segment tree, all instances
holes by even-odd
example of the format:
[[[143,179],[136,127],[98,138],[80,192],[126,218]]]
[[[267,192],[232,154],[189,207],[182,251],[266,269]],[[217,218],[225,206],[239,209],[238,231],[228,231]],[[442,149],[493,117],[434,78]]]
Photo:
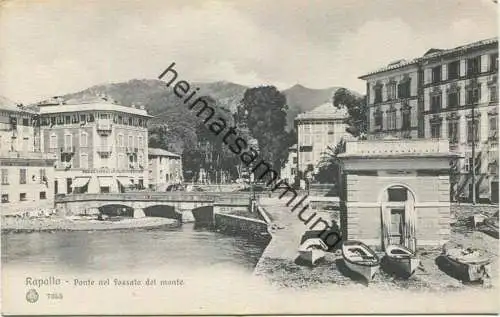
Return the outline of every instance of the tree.
[[[333,99],[333,105],[338,108],[345,107],[348,113],[348,117],[346,121],[348,125],[347,132],[356,137],[364,138],[367,132],[368,126],[368,122],[367,118],[368,112],[368,107],[366,101],[366,96],[360,97],[357,96],[347,89],[343,88],[339,88],[335,93]]]
[[[245,91],[242,101],[243,108],[240,110],[247,113],[247,124],[251,134],[258,142],[259,150],[261,158],[273,166],[274,171],[279,172],[281,167],[288,155],[288,147],[292,145],[293,140],[285,130],[286,122],[286,114],[287,108],[285,95],[273,86],[260,86],[262,87],[250,88]]]
[[[329,183],[334,182],[337,188],[340,184],[340,180],[342,168],[342,161],[338,158],[339,154],[345,153],[346,149],[346,143],[344,139],[342,139],[334,146],[328,146],[325,152],[323,152],[319,164],[319,170],[316,179],[321,183]]]

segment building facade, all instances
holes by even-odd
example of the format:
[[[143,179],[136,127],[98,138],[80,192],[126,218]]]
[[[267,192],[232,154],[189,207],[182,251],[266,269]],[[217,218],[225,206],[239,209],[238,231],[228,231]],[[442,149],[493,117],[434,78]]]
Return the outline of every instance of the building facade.
[[[55,157],[50,154],[44,154],[39,151],[39,144],[37,136],[39,127],[38,114],[25,108],[11,105],[0,105],[0,167],[1,181],[0,188],[1,200],[0,209],[2,215],[16,214],[54,208],[54,167]]]
[[[149,174],[148,165],[148,141],[147,122],[150,117],[144,108],[128,107],[119,105],[107,98],[86,101],[64,102],[58,101],[39,104],[40,116],[41,150],[46,153],[53,153],[57,155],[54,185],[56,194],[123,192],[131,188],[138,189],[148,188]]]
[[[342,108],[335,108],[332,103],[327,103],[319,106],[310,111],[298,115],[295,120],[295,123],[298,135],[297,162],[297,172],[300,179],[308,178],[308,176],[317,173],[318,165],[322,157],[328,146],[334,146],[344,137],[348,135],[346,131],[347,125],[344,120],[347,118],[347,111]]]
[[[451,151],[461,154],[452,172],[450,195],[453,200],[472,200],[473,190],[473,178],[475,178],[476,194],[476,200],[487,202],[498,202],[498,39],[494,38],[468,44],[450,49],[431,49],[422,56],[410,61],[400,61],[375,72],[359,77],[367,81],[367,91],[369,103],[370,133],[372,138],[389,135],[409,138],[448,139]],[[394,89],[393,78],[396,82],[398,78],[411,78],[410,99],[400,98],[395,102],[391,99]],[[407,120],[400,109],[408,108],[406,104],[410,105],[410,133],[405,133]],[[473,146],[475,154],[474,167],[472,158]],[[401,84],[397,83],[398,98]],[[397,110],[395,115],[391,106]],[[475,177],[471,175],[475,168]]]
[[[408,61],[400,60],[387,65],[389,66],[359,78],[366,80],[368,109],[369,115],[368,134],[369,138],[382,138],[388,136],[394,136],[406,138],[416,138],[419,136],[418,125],[418,115],[419,111],[418,96],[419,69],[417,60]]]
[[[148,148],[149,168],[149,188],[158,191],[165,191],[170,184],[178,184],[183,181],[182,158],[181,156],[159,148]]]

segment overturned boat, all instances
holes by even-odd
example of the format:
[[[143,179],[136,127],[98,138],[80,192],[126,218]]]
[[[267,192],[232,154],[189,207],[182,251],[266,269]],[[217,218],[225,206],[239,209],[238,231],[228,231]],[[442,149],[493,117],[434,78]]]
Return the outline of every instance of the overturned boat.
[[[460,280],[470,282],[480,281],[491,276],[491,259],[485,256],[481,251],[469,248],[464,249],[464,248],[455,247],[443,250],[443,256],[446,260],[451,270],[453,270],[453,274]]]
[[[359,241],[350,240],[352,241],[344,241],[342,245],[342,255],[346,266],[352,271],[357,273],[365,278],[368,282],[372,280],[376,273],[379,269],[380,265],[380,260],[377,254],[373,250],[363,243]]]
[[[327,251],[328,247],[321,239],[317,238],[311,238],[306,240],[300,245],[299,250],[299,257],[303,260],[312,265],[315,265],[316,262],[321,259],[325,256],[325,251]]]
[[[420,261],[411,250],[401,245],[389,245],[386,249],[386,260],[389,267],[388,270],[389,271],[403,277],[407,278],[413,275],[420,264]]]

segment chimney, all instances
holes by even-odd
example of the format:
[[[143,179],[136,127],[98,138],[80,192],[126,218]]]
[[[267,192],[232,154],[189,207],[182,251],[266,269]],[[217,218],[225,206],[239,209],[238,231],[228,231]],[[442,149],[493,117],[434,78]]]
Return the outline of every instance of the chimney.
[[[135,110],[136,106],[135,104],[131,104],[131,108],[134,108]]]
[[[141,105],[140,108],[141,110],[145,110],[145,106],[143,105]]]

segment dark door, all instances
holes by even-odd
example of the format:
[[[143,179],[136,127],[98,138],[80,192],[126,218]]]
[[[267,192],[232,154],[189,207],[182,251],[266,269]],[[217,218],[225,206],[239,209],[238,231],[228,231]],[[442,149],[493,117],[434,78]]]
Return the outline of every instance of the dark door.
[[[72,178],[67,178],[67,194],[71,194],[72,192]]]
[[[491,183],[491,202],[494,203],[498,203],[499,194],[498,181],[494,181],[492,182]]]
[[[394,242],[401,244],[404,244],[403,238],[404,219],[405,209],[401,209],[397,208],[399,209],[391,209],[391,222],[390,233],[391,241]]]

